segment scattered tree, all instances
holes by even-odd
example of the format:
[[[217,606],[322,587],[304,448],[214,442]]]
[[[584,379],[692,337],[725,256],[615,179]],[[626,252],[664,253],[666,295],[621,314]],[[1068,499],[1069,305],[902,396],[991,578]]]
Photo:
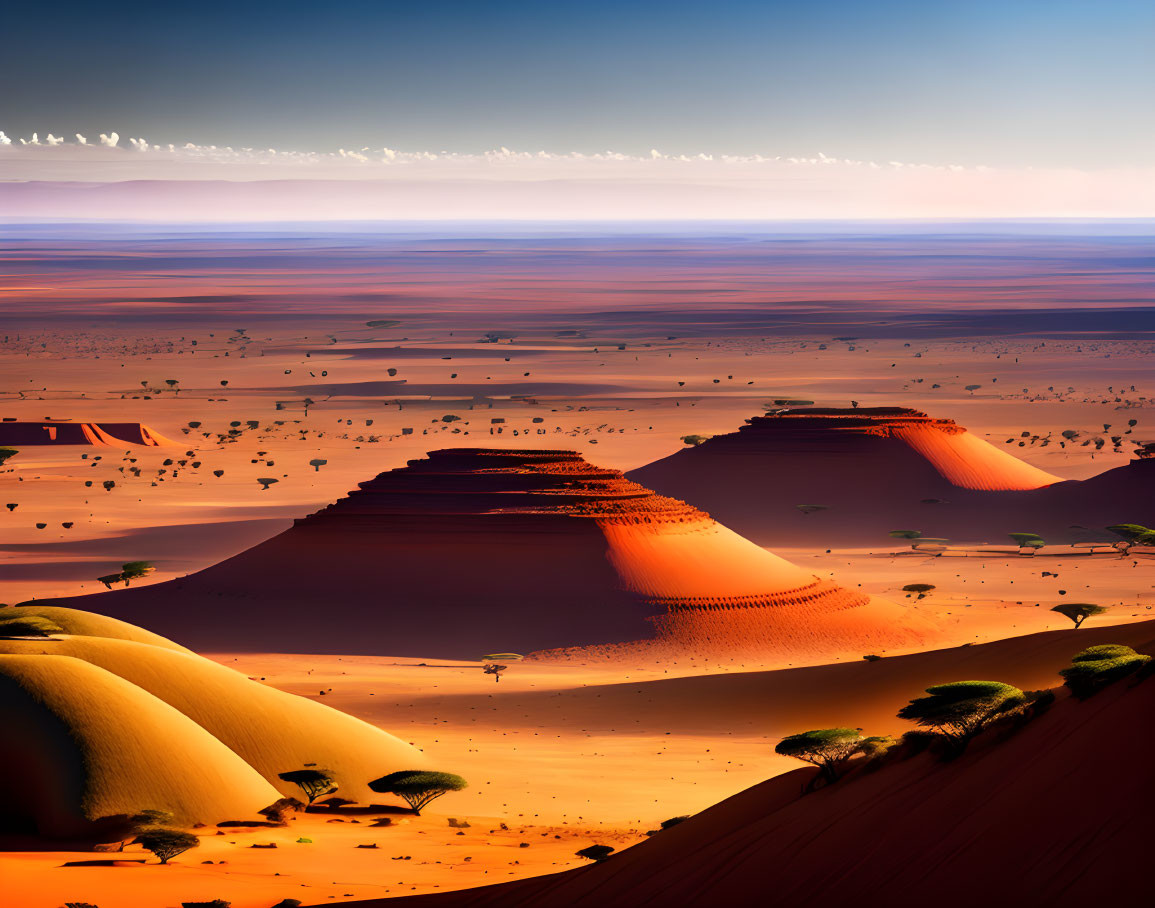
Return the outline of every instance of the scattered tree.
[[[190,833],[178,830],[157,827],[143,832],[137,837],[136,841],[159,858],[161,864],[167,864],[170,859],[200,845],[198,837]]]
[[[690,435],[682,436],[681,439],[684,444],[688,446],[697,446],[703,443],[710,438],[710,436],[698,434],[692,434]]]
[[[902,587],[903,591],[909,593],[917,593],[916,601],[925,597],[928,593],[936,588],[934,584],[920,583],[908,584]]]
[[[845,727],[836,727],[809,731],[785,737],[775,746],[775,752],[781,755],[793,757],[818,767],[822,778],[831,783],[837,781],[837,769],[855,753],[863,740],[859,730]]]
[[[1030,533],[1015,532],[1007,535],[1019,546],[1020,554],[1033,554],[1039,549],[1043,548],[1046,544],[1044,539],[1036,534]]]
[[[920,530],[907,529],[891,530],[888,535],[893,538],[911,540],[913,549],[917,543],[914,541],[923,536]]]
[[[615,850],[613,847],[604,845],[593,845],[575,852],[576,855],[598,863],[604,862]]]
[[[501,673],[508,669],[508,666],[502,664],[492,663],[488,663],[483,666],[483,673],[488,674],[492,674],[495,678],[495,682],[499,682]]]
[[[6,461],[19,453],[18,449],[15,449],[7,447],[0,447],[0,466],[2,466]]]
[[[420,816],[421,809],[434,800],[451,791],[458,791],[467,787],[467,781],[459,775],[441,772],[413,770],[405,770],[391,773],[369,783],[369,788],[375,792],[393,794],[399,796],[409,804],[415,815]]]
[[[314,467],[315,471],[319,472],[319,467],[327,464],[327,460],[320,458],[315,458],[309,461],[309,465]]]
[[[262,490],[267,490],[271,485],[279,482],[279,479],[275,478],[258,478],[257,482],[262,486]]]
[[[155,571],[155,567],[151,562],[143,561],[135,561],[122,564],[122,569],[121,578],[127,587],[131,580],[142,578]]]
[[[795,506],[797,510],[806,515],[823,511],[828,509],[828,506],[811,504],[800,504]]]
[[[1124,541],[1115,545],[1125,556],[1129,552],[1131,547],[1135,545],[1155,545],[1155,530],[1136,524],[1121,524],[1107,527],[1107,530],[1123,537]]]
[[[296,785],[303,791],[310,806],[319,796],[335,793],[338,789],[338,785],[333,779],[329,770],[307,768],[277,774],[279,779]]]
[[[925,690],[930,696],[914,699],[896,715],[901,718],[915,721],[918,725],[933,729],[958,743],[964,743],[984,729],[993,719],[1026,703],[1025,693],[1018,688],[1001,682],[985,681],[959,681],[931,686]]]
[[[1107,644],[1089,647],[1073,657],[1071,666],[1060,671],[1066,685],[1075,697],[1086,698],[1106,686],[1134,672],[1151,660],[1150,656],[1138,654],[1130,647],[1118,644]]]
[[[1061,614],[1073,621],[1077,630],[1086,618],[1104,613],[1109,609],[1105,607],[1088,603],[1061,603],[1050,610]]]

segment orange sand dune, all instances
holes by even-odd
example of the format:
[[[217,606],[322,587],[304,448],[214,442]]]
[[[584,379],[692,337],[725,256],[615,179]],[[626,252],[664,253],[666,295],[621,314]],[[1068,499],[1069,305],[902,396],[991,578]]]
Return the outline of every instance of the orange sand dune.
[[[0,738],[0,831],[53,837],[80,836],[98,831],[100,818],[134,814],[146,808],[168,810],[183,824],[252,818],[280,794],[234,752],[183,713],[122,678],[79,659],[61,655],[16,655],[7,650],[0,657],[0,722],[6,731]]]
[[[768,545],[801,544],[816,546],[883,543],[891,529],[918,529],[926,536],[965,541],[1005,540],[1008,532],[1036,532],[1057,543],[1111,537],[1104,529],[1109,524],[1155,521],[1155,460],[1138,460],[1085,481],[1064,481],[1015,457],[948,420],[934,419],[915,409],[882,407],[857,409],[805,408],[752,418],[736,432],[720,435],[627,473],[631,479],[704,508],[757,543]]]
[[[6,421],[0,423],[0,444],[16,446],[93,445],[120,445],[125,443],[152,447],[176,445],[177,443],[169,439],[142,423],[80,422],[62,422],[55,421],[33,422]]]
[[[832,645],[922,642],[931,630],[899,606],[878,602],[807,573],[741,538],[694,508],[627,481],[616,471],[593,467],[572,451],[461,448],[435,451],[403,468],[382,474],[278,536],[220,564],[181,580],[67,601],[142,622],[206,650],[369,653],[476,658],[487,652],[530,652],[571,646],[597,647],[658,637],[673,647],[725,649],[739,645],[777,656],[801,646],[810,655]],[[819,635],[806,633],[810,618],[827,628]]]
[[[996,901],[1004,904],[1083,906],[1109,892],[1125,896],[1148,889],[1148,813],[1155,800],[1155,785],[1143,759],[1146,743],[1137,733],[1155,708],[1155,681],[1136,686],[1123,682],[1084,703],[1064,699],[1004,741],[991,734],[973,743],[964,756],[946,764],[927,754],[897,760],[871,773],[857,772],[837,784],[800,797],[800,790],[816,771],[804,768],[758,785],[597,865],[492,887],[389,901],[371,900],[345,904],[377,908],[395,904],[449,908],[453,906],[761,906],[771,897],[775,903],[841,907],[850,898],[870,904],[968,906]]]

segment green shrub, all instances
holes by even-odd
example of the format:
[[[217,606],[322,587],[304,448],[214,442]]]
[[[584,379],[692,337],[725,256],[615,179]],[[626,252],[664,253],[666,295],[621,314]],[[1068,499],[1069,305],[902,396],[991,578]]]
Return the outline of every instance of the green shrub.
[[[420,810],[430,802],[451,791],[466,789],[468,782],[460,776],[450,773],[427,771],[408,770],[391,773],[369,783],[369,788],[375,792],[396,794],[409,804],[415,815],[420,815]]]
[[[64,629],[54,621],[40,616],[24,616],[0,619],[0,636],[47,636],[64,633]]]
[[[1011,685],[990,681],[961,681],[935,685],[926,689],[927,697],[916,698],[898,712],[898,717],[915,721],[918,725],[935,730],[957,743],[963,743],[979,733],[995,718],[1022,706],[1026,701],[1023,691]]]
[[[1073,695],[1080,698],[1088,697],[1114,682],[1143,668],[1152,661],[1150,656],[1138,654],[1128,646],[1108,644],[1089,648],[1073,657],[1072,664],[1059,672]]]

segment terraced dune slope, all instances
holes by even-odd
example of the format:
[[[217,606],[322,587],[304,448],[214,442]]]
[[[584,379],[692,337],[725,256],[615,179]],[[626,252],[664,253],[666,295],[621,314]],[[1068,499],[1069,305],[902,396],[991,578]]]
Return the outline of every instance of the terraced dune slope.
[[[889,407],[852,409],[804,408],[751,418],[735,432],[714,437],[626,474],[630,479],[710,510],[718,519],[761,545],[866,545],[882,543],[891,529],[919,529],[927,536],[966,541],[1005,541],[1007,532],[1042,532],[1053,542],[1082,540],[1073,530],[1082,526],[1101,533],[1106,525],[1155,519],[1155,460],[1138,460],[1085,481],[1064,481],[1017,458],[946,419],[935,419],[916,409]]]
[[[464,448],[435,451],[401,469],[383,473],[274,538],[220,564],[180,580],[69,601],[131,620],[142,620],[203,650],[369,653],[476,658],[489,651],[533,652],[577,647],[599,652],[622,643],[659,639],[668,646],[720,650],[736,647],[767,654],[921,639],[901,607],[868,598],[807,573],[728,530],[697,509],[626,480],[619,472],[590,465],[577,452]]]
[[[21,447],[79,445],[114,446],[128,444],[153,447],[175,445],[176,443],[142,423],[75,422],[50,420],[41,422],[13,421],[0,422],[0,444]]]

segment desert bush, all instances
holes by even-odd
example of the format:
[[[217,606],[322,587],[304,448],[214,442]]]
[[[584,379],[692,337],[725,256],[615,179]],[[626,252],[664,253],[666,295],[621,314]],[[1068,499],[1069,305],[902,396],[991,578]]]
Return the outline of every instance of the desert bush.
[[[1129,647],[1122,645],[1108,644],[1088,648],[1074,656],[1071,665],[1059,672],[1073,695],[1080,698],[1088,697],[1114,682],[1139,670],[1152,661],[1150,656],[1139,654]]]
[[[1050,610],[1061,614],[1073,621],[1076,629],[1089,617],[1104,613],[1109,609],[1105,607],[1089,603],[1061,603]]]
[[[427,771],[408,770],[391,773],[369,783],[369,789],[379,793],[389,793],[399,796],[409,804],[415,815],[419,816],[422,808],[432,801],[451,791],[466,789],[468,782],[460,776],[450,773]]]
[[[575,852],[576,855],[598,863],[605,861],[615,850],[613,847],[604,845],[593,845]]]
[[[927,696],[914,699],[897,713],[898,717],[915,721],[918,725],[935,730],[957,744],[962,744],[979,733],[994,719],[1023,705],[1026,701],[1023,691],[1005,683],[989,681],[958,681],[933,686],[926,689]]]
[[[781,755],[793,757],[818,767],[821,775],[825,780],[832,783],[837,781],[837,768],[855,754],[863,739],[858,730],[844,727],[810,730],[809,731],[785,737],[775,746],[775,752]]]
[[[143,847],[157,856],[161,864],[167,864],[170,859],[186,851],[199,846],[199,840],[197,836],[183,831],[158,827],[144,831],[135,840]]]
[[[332,777],[329,770],[307,768],[277,774],[279,779],[296,785],[303,791],[310,805],[320,796],[334,793],[338,790],[338,786]]]
[[[64,629],[57,623],[41,616],[24,616],[0,619],[0,636],[47,636],[64,633]]]

